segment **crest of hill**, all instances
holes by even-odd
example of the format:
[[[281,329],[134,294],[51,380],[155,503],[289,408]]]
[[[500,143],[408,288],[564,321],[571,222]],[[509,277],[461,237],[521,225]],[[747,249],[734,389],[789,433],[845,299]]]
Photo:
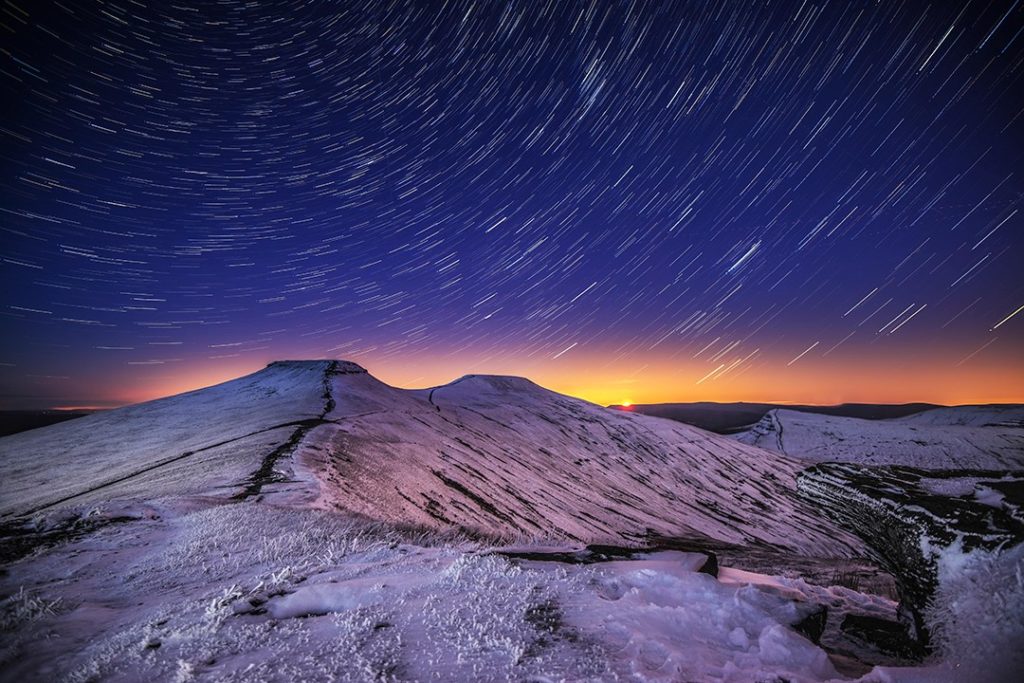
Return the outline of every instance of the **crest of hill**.
[[[586,542],[641,543],[652,535],[781,548],[817,556],[849,556],[861,553],[861,542],[835,527],[795,494],[795,477],[801,462],[679,423],[612,410],[550,391],[524,378],[472,374],[433,389],[403,390],[384,384],[355,363],[343,361],[278,361],[253,374],[215,386],[0,439],[0,463],[4,468],[0,515],[11,518],[57,508],[113,500],[146,500],[175,495],[234,501],[269,499],[284,504],[342,510],[383,522],[462,530],[500,539],[566,539]]]
[[[869,420],[804,413],[788,410],[772,410],[749,430],[735,436],[741,442],[808,460],[846,462],[874,465],[903,465],[928,469],[1021,469],[1024,465],[1024,407],[1017,405],[993,405],[940,408],[892,420]]]

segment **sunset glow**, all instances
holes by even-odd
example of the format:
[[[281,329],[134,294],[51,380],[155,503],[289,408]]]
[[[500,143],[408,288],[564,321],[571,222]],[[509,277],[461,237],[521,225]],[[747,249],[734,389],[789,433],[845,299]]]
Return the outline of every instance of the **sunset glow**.
[[[929,402],[947,405],[1023,401],[1024,373],[1015,357],[975,359],[964,364],[949,363],[950,351],[935,349],[908,359],[890,355],[864,357],[852,352],[835,353],[825,358],[805,358],[799,363],[788,366],[786,356],[762,357],[731,372],[697,383],[717,366],[677,357],[649,356],[632,360],[627,354],[612,362],[607,351],[577,347],[576,353],[555,360],[509,356],[499,359],[475,359],[468,363],[442,355],[436,361],[420,356],[409,359],[380,359],[369,353],[348,358],[364,366],[381,381],[403,388],[421,388],[445,384],[465,374],[507,374],[527,377],[547,388],[603,405],[701,401],[833,404],[848,402],[883,403]],[[96,367],[73,380],[70,376],[36,378],[31,388],[38,393],[7,405],[46,407],[75,406],[111,407],[157,398],[216,384],[260,369],[276,357],[264,356],[255,358],[208,359],[142,368]],[[120,379],[113,385],[105,381],[114,375]],[[622,400],[623,389],[629,389],[630,399]],[[61,400],[62,396],[80,399],[76,401]],[[297,356],[285,352],[281,358]]]
[[[468,373],[512,374],[600,404],[701,401],[958,403],[1024,401],[1024,280],[1021,276],[1024,143],[1021,63],[1007,47],[1019,41],[1021,12],[982,3],[935,5],[922,14],[905,3],[738,3],[713,10],[609,3],[581,11],[569,3],[446,5],[436,11],[404,2],[366,11],[356,2],[273,10],[274,4],[224,2],[200,10],[167,3],[134,6],[125,18],[99,4],[72,8],[47,3],[23,11],[24,26],[7,37],[12,67],[0,77],[13,108],[4,123],[4,239],[0,271],[0,405],[7,409],[125,404],[193,389],[245,374],[280,358],[340,358],[361,363],[383,381],[402,387],[436,386]]]

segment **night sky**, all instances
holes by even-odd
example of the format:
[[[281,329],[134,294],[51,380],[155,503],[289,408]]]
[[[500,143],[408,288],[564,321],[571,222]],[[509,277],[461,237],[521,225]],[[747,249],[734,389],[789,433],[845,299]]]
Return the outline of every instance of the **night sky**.
[[[520,373],[555,389],[605,403],[627,400],[930,401],[949,403],[1024,399],[1024,2],[568,2],[187,2],[13,0],[0,5],[3,103],[0,244],[0,404],[7,408],[119,404],[194,388],[252,371],[273,359],[332,357],[356,361],[384,380],[404,387],[437,384],[469,372]]]

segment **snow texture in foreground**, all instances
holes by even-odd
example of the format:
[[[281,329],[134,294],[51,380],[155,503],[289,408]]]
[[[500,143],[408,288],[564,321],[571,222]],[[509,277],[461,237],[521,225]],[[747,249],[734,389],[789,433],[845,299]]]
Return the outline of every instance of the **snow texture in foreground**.
[[[892,602],[839,587],[810,586],[799,579],[766,576],[725,568],[718,579],[694,570],[701,565],[690,554],[666,551],[631,559],[588,565],[510,560],[456,536],[390,529],[329,512],[282,509],[250,501],[191,510],[180,501],[115,512],[135,518],[8,565],[2,578],[0,680],[136,681],[443,680],[822,681],[843,679],[824,651],[790,628],[818,604],[879,615],[892,614]],[[978,565],[947,588],[960,603],[933,618],[944,624],[946,643],[971,666],[971,680],[983,680],[992,657],[1009,654],[1020,635],[1021,588],[1019,552],[1008,563]],[[905,669],[874,668],[863,681],[957,680],[952,663]]]
[[[939,586],[934,604],[927,617],[942,650],[949,660],[957,663],[962,671],[971,673],[977,681],[991,681],[1010,680],[1024,670],[1024,601],[1024,545],[1019,545],[1001,554],[978,551],[965,553],[956,544],[938,551]]]
[[[0,680],[205,680],[238,681],[305,680],[753,680],[780,676],[791,681],[829,680],[837,675],[824,652],[789,627],[807,612],[807,605],[741,579],[721,581],[693,570],[698,565],[684,553],[664,552],[645,558],[582,567],[543,562],[517,563],[456,538],[395,531],[325,512],[287,510],[250,502],[191,511],[163,504],[133,511],[138,520],[107,527],[89,536],[15,562],[0,580],[3,593]]]

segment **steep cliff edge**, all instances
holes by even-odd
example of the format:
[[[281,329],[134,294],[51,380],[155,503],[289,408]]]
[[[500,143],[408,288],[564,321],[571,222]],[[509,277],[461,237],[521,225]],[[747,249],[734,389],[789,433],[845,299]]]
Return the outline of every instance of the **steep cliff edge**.
[[[1024,472],[973,470],[925,470],[907,467],[872,467],[848,463],[821,463],[805,470],[797,476],[798,492],[819,505],[835,520],[861,537],[881,564],[895,577],[901,600],[900,613],[912,637],[925,647],[929,647],[931,638],[925,617],[939,586],[939,561],[944,554],[980,551],[998,553],[1024,542]]]

